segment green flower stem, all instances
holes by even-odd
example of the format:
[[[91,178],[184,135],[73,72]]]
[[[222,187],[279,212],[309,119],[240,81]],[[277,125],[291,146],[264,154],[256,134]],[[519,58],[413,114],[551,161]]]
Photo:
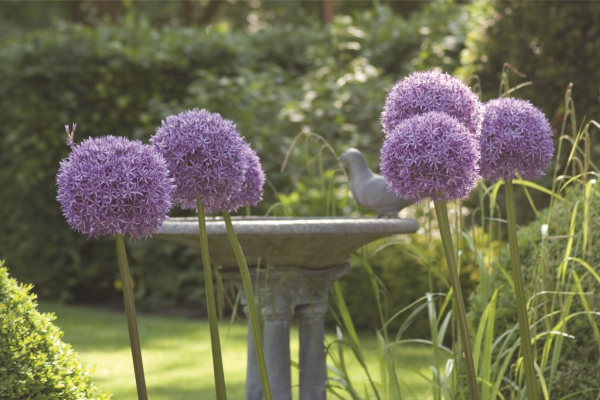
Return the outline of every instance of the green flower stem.
[[[261,329],[259,316],[251,283],[251,279],[245,257],[234,230],[229,212],[223,210],[223,216],[226,226],[229,239],[240,270],[248,307],[258,366],[263,390],[264,400],[272,400],[272,396],[268,376],[262,341]]]
[[[138,398],[140,400],[148,400],[141,351],[137,324],[136,319],[136,314],[132,288],[129,270],[125,245],[123,237],[120,233],[115,235],[116,243],[116,247],[121,279],[123,287],[124,301],[130,341],[130,345],[132,353]]]
[[[536,374],[534,364],[533,350],[532,348],[524,289],[523,280],[521,272],[516,229],[516,216],[514,198],[514,193],[512,180],[507,180],[505,184],[508,234],[511,260],[517,309],[519,330],[521,339],[521,350],[523,358],[527,396],[530,400],[538,400]]]
[[[434,202],[436,214],[445,255],[447,261],[456,310],[455,310],[458,320],[460,334],[462,342],[463,353],[466,363],[470,397],[471,400],[479,400],[476,376],[471,347],[464,304],[457,266],[448,217],[447,207],[445,202]]]
[[[207,303],[211,343],[216,394],[218,400],[223,400],[227,399],[222,357],[218,326],[218,320],[210,258],[209,253],[207,232],[206,231],[206,222],[203,203],[197,199],[197,206],[199,229],[199,236],[203,265]]]

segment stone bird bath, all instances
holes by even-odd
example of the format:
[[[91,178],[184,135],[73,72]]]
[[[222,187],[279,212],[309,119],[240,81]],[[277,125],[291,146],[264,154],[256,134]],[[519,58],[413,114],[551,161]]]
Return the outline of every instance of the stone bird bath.
[[[373,241],[393,235],[415,233],[420,227],[414,219],[394,219],[327,217],[302,218],[258,217],[233,217],[232,222],[250,268],[256,294],[259,299],[262,312],[264,349],[270,383],[275,400],[292,400],[289,330],[291,320],[294,315],[299,319],[300,356],[299,361],[300,376],[299,383],[300,400],[326,400],[326,364],[324,346],[324,317],[327,310],[327,293],[332,283],[346,274],[349,269],[348,261],[352,252]],[[221,267],[220,272],[225,278],[233,280],[243,292],[237,264],[228,239],[225,224],[221,218],[207,218],[207,228],[210,256],[213,264]],[[165,223],[155,237],[183,244],[200,251],[198,222],[196,218],[173,218]],[[263,396],[253,343],[252,332],[248,328],[248,362],[246,386],[246,400],[261,400]],[[242,295],[242,303],[246,305],[246,299]]]

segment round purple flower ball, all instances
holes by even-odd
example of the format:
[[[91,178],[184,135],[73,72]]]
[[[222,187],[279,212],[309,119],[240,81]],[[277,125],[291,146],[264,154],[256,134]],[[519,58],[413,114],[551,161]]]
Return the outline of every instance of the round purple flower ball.
[[[511,98],[499,98],[487,102],[484,107],[484,116],[481,134],[481,151],[482,155],[480,164],[481,176],[488,181],[509,180],[519,177],[526,179],[537,179],[543,176],[545,170],[549,165],[554,154],[553,133],[548,121],[542,112],[526,100]]]
[[[232,122],[223,118],[219,114],[195,109],[167,117],[150,141],[164,157],[177,186],[173,195],[173,201],[185,209],[196,209],[198,199],[202,202],[207,212],[214,213],[225,210],[230,211],[236,208],[231,199],[237,195],[246,179],[246,175],[250,162],[248,155],[250,148],[241,136]]]
[[[228,199],[226,210],[235,210],[241,207],[251,206],[255,206],[262,200],[263,192],[263,188],[265,181],[265,174],[262,168],[259,157],[253,149],[247,143],[247,150],[246,155],[249,163],[249,167],[245,175],[245,180],[240,189],[235,195]]]
[[[481,126],[482,108],[478,96],[474,94],[468,86],[452,76],[435,71],[427,71],[423,72],[415,72],[399,82],[391,89],[386,98],[384,109],[381,115],[381,120],[385,133],[388,134],[394,130],[396,126],[406,119],[432,111],[443,112],[455,118],[467,127],[471,133],[478,135]]]
[[[93,238],[103,235],[122,234],[129,234],[133,240],[148,236],[161,227],[171,206],[170,196],[174,186],[164,159],[150,146],[121,137],[105,136],[104,137],[90,138],[72,147],[72,151],[68,158],[62,161],[57,175],[58,193],[57,197],[66,220],[73,229]]]
[[[429,198],[435,201],[445,201],[461,199],[466,197],[479,179],[478,166],[480,153],[478,139],[462,124],[452,117],[442,112],[430,112],[404,120],[386,136],[381,152],[381,173],[386,180],[389,189],[403,198],[419,201]]]

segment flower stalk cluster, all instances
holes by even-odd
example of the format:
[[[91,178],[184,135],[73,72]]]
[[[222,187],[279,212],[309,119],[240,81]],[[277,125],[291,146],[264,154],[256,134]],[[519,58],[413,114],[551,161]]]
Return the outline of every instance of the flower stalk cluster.
[[[185,209],[197,209],[200,235],[200,244],[203,262],[215,376],[215,381],[218,400],[226,399],[223,365],[221,357],[217,311],[214,296],[214,289],[206,230],[205,211],[212,213],[222,212],[231,244],[239,266],[246,295],[263,391],[266,400],[272,399],[262,344],[262,336],[258,311],[254,302],[254,296],[245,259],[232,226],[229,212],[245,206],[256,205],[261,199],[265,177],[257,154],[241,136],[232,122],[224,119],[218,114],[196,109],[183,112],[177,115],[169,116],[151,139],[151,143],[165,158],[177,185],[173,201]]]
[[[536,107],[524,100],[509,98],[501,98],[488,101],[485,105],[481,137],[482,158],[481,163],[481,172],[484,179],[491,181],[504,180],[507,217],[507,226],[520,336],[527,395],[531,399],[538,399],[536,373],[524,285],[520,265],[518,247],[515,203],[514,199],[513,180],[517,178],[530,179],[539,179],[552,160],[554,149],[551,127],[543,113]]]
[[[103,235],[115,235],[119,265],[123,284],[124,297],[134,368],[139,400],[147,400],[147,394],[131,282],[123,235],[136,239],[149,236],[161,227],[172,204],[179,204],[183,209],[197,209],[205,278],[217,399],[226,400],[226,393],[211,265],[206,234],[205,210],[212,213],[223,212],[234,251],[239,262],[243,277],[249,277],[248,268],[232,228],[229,212],[245,206],[255,206],[262,198],[265,176],[257,154],[239,133],[233,123],[205,110],[191,110],[167,118],[151,140],[152,146],[120,137],[109,136],[88,139],[76,146],[73,141],[76,124],[70,129],[66,125],[67,143],[71,148],[71,155],[61,162],[57,176],[58,197],[64,216],[73,229],[93,238]],[[272,399],[267,375],[257,310],[253,303],[250,309],[252,325],[265,399]],[[244,279],[244,285],[248,299],[254,299],[249,279]]]
[[[115,235],[118,260],[123,288],[124,300],[138,395],[139,400],[147,400],[147,393],[131,281],[123,236],[127,234],[133,239],[147,237],[158,229],[166,219],[171,205],[170,197],[173,190],[173,185],[164,159],[150,146],[120,137],[108,136],[88,139],[75,146],[73,140],[76,123],[71,133],[66,126],[71,154],[67,159],[62,161],[57,175],[58,197],[64,216],[73,229],[84,234],[89,238],[95,238],[102,235]]]
[[[467,372],[471,400],[477,400],[479,396],[462,292],[458,274],[456,257],[450,232],[446,202],[465,198],[475,185],[479,177],[481,106],[477,97],[468,87],[453,77],[433,71],[415,73],[399,82],[388,94],[381,120],[386,135],[381,151],[381,172],[388,184],[388,188],[401,197],[418,201],[428,198],[433,200],[449,272],[454,299],[454,307],[458,323]]]

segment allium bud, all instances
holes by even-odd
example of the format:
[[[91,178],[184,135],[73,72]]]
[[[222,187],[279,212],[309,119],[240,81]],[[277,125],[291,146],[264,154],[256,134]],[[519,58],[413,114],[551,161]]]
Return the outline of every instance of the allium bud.
[[[519,177],[526,179],[539,179],[551,162],[554,152],[553,135],[549,122],[540,110],[525,100],[510,98],[499,98],[487,102],[484,107],[484,116],[481,134],[481,151],[482,155],[480,164],[481,176],[488,181],[509,180]]]
[[[250,164],[250,158],[247,153],[251,150],[232,122],[223,118],[218,114],[207,111],[194,109],[167,118],[151,139],[151,143],[165,158],[177,187],[173,195],[173,201],[185,209],[196,209],[198,199],[202,202],[207,212],[215,213],[224,210],[231,211],[236,208],[231,199],[237,195],[246,179],[246,174]]]
[[[72,151],[68,158],[62,161],[57,175],[58,193],[57,197],[64,215],[72,228],[92,238],[103,235],[120,234],[129,234],[133,240],[145,237],[156,231],[167,218],[167,213],[171,206],[170,196],[174,187],[164,159],[155,149],[138,141],[131,141],[123,137],[106,136],[95,138],[90,138],[72,147]]]
[[[399,123],[415,115],[420,115],[432,111],[443,112],[455,118],[469,129],[471,133],[478,135],[480,130],[482,115],[482,107],[477,95],[472,92],[470,88],[452,76],[435,71],[414,72],[396,84],[387,95],[384,110],[381,116],[381,121],[386,134],[392,132]]]
[[[392,131],[387,134],[381,151],[381,172],[388,184],[388,188],[402,198],[420,201],[429,198],[435,201],[445,201],[465,198],[478,181],[479,141],[465,126],[449,115],[439,112],[430,112],[404,120]]]

